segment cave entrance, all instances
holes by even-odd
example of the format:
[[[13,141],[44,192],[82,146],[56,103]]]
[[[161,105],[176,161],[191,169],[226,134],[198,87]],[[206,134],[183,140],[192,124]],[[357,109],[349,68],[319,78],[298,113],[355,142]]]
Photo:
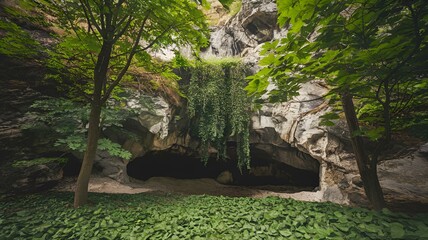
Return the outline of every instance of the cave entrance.
[[[203,164],[200,158],[183,154],[169,150],[159,151],[152,151],[141,157],[135,159],[127,165],[127,173],[130,177],[141,180],[147,180],[152,177],[170,177],[180,179],[188,179],[211,178],[216,179],[219,175],[225,171],[229,171],[233,177],[232,185],[245,186],[263,186],[267,185],[276,186],[292,186],[302,190],[312,190],[319,186],[319,171],[300,169],[271,158],[267,152],[251,147],[251,169],[240,172],[236,165],[236,161],[233,156],[228,162],[214,159],[216,158],[209,159],[207,165]]]
[[[251,157],[251,169],[243,174],[238,176],[235,181],[239,185],[259,186],[263,185],[292,186],[299,188],[302,190],[312,190],[319,186],[319,165],[318,161],[312,158],[302,159],[298,155],[302,153],[293,148],[286,150],[288,158],[299,159],[298,161],[311,161],[311,167],[306,169],[299,168],[283,162],[278,159],[278,155],[281,156],[281,154],[272,154],[252,145],[250,149]]]
[[[171,177],[181,179],[215,178],[223,171],[227,169],[226,163],[222,161],[216,161],[212,159],[209,160],[206,166],[202,162],[200,158],[190,156],[166,150],[164,151],[152,151],[141,157],[132,160],[127,166],[127,170],[128,176],[141,180],[147,180],[152,177]]]

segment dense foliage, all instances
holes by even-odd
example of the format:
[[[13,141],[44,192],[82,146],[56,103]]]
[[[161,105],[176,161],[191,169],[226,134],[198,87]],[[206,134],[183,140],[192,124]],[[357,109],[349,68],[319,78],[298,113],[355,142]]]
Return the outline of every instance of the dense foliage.
[[[199,46],[204,46],[207,42],[206,37],[207,33],[205,19],[202,13],[193,1],[184,0],[170,1],[87,1],[83,2],[72,0],[67,1],[47,1],[54,15],[58,18],[55,22],[65,33],[58,36],[59,43],[50,52],[48,65],[51,70],[55,70],[53,74],[48,75],[49,78],[59,80],[64,84],[72,85],[74,89],[67,90],[76,92],[73,96],[86,96],[86,100],[91,99],[94,89],[94,70],[97,66],[98,60],[104,44],[109,45],[108,57],[107,67],[108,73],[102,88],[103,102],[118,90],[119,82],[124,82],[128,80],[134,80],[134,76],[130,73],[134,71],[144,72],[146,70],[151,71],[153,60],[149,52],[153,52],[162,48],[174,46],[176,50],[183,45],[191,46],[193,51],[197,52]]]
[[[26,28],[31,28],[36,29],[41,28],[47,25],[39,11],[34,11],[35,3],[31,1],[21,0],[13,4],[8,4],[0,3],[0,55],[1,55],[13,58],[22,58],[26,59],[31,58],[39,58],[45,49],[45,47],[33,38]]]
[[[262,51],[265,57],[259,62],[264,68],[253,77],[247,89],[258,96],[265,93],[270,78],[278,88],[269,93],[278,99],[289,99],[297,95],[302,83],[317,79],[325,80],[331,88],[328,96],[331,104],[338,104],[343,111],[351,137],[351,141],[366,194],[376,209],[384,207],[383,195],[377,176],[377,164],[382,155],[391,148],[393,131],[414,124],[426,124],[428,119],[426,108],[428,85],[428,33],[428,6],[424,0],[408,1],[381,0],[319,1],[315,4],[309,0],[289,0],[278,2],[278,24],[288,29],[284,38],[265,44]],[[323,117],[323,123],[331,125],[340,117],[333,112]],[[363,136],[373,140],[371,149],[366,145]]]
[[[22,58],[35,56],[39,52],[37,51],[40,47],[40,44],[36,41],[31,38],[29,34],[16,24],[5,19],[0,19],[0,34],[2,34],[0,40],[0,54],[3,55],[13,57]]]
[[[30,132],[37,132],[38,129],[50,130],[52,137],[56,139],[54,145],[60,150],[67,152],[71,151],[84,152],[87,146],[86,140],[89,108],[89,104],[74,102],[68,99],[54,98],[50,98],[45,100],[39,100],[33,103],[31,107],[31,111],[28,115],[34,120],[23,128]],[[122,124],[126,119],[137,115],[130,109],[122,109],[119,104],[113,104],[111,103],[101,110],[101,121],[100,125],[103,130],[110,128],[120,129],[124,126]],[[127,159],[131,158],[131,154],[116,143],[107,138],[101,137],[98,141],[98,149],[107,151],[111,156],[115,156]],[[127,132],[121,131],[125,134]]]
[[[343,1],[339,2],[323,1],[315,6],[309,1],[282,1],[278,3],[279,11],[278,20],[281,26],[290,25],[287,37],[264,45],[263,53],[267,55],[260,64],[267,67],[257,75],[259,81],[266,82],[269,75],[280,86],[279,91],[274,93],[286,98],[295,96],[301,83],[318,78],[326,80],[333,88],[330,94],[348,91],[358,99],[360,121],[369,128],[358,134],[364,134],[373,139],[378,139],[391,133],[390,124],[398,130],[421,121],[427,122],[427,116],[423,119],[419,107],[427,101],[428,75],[426,67],[428,60],[427,34],[428,20],[428,8],[425,1],[413,1],[405,2],[372,0],[370,1]]]
[[[255,78],[252,84],[253,88],[265,89],[268,76],[278,85],[278,89],[271,94],[286,100],[297,95],[301,84],[314,79],[324,79],[332,88],[329,95],[331,103],[340,98],[336,95],[348,91],[355,97],[359,121],[365,126],[357,134],[364,135],[373,140],[383,138],[389,141],[392,130],[400,130],[407,127],[428,123],[428,114],[424,110],[428,97],[428,71],[426,67],[428,63],[428,20],[428,8],[425,1],[380,1],[376,0],[362,1],[322,1],[315,5],[310,1],[278,1],[279,14],[278,21],[280,25],[288,27],[287,37],[265,44],[262,52],[266,57],[259,62],[264,68]],[[334,119],[335,115],[331,114],[325,119]],[[324,123],[331,124],[331,120]]]
[[[343,207],[332,203],[311,203],[270,197],[261,199],[200,196],[152,195],[144,194],[127,195],[115,194],[91,194],[90,199],[97,204],[77,209],[71,208],[72,193],[51,193],[26,196],[20,198],[0,201],[0,239],[173,239],[410,239],[423,239],[428,237],[428,218],[427,214],[414,217],[385,211],[377,213],[363,209]]]
[[[217,157],[223,159],[227,158],[226,149],[227,141],[232,140],[236,141],[237,145],[238,168],[249,168],[250,161],[249,142],[250,102],[244,89],[246,83],[245,79],[247,70],[244,64],[236,61],[223,61],[219,63],[198,63],[191,70],[191,78],[187,94],[188,98],[188,111],[195,124],[191,127],[194,134],[200,139],[203,158],[205,162],[208,160],[210,147],[214,147],[218,150]]]

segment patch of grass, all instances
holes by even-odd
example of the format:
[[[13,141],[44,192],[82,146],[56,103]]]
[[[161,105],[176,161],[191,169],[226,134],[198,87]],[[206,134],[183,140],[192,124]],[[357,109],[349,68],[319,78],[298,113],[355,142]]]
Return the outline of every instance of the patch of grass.
[[[27,160],[21,160],[15,161],[12,165],[13,167],[18,168],[23,168],[30,167],[35,165],[39,165],[51,163],[55,162],[60,164],[64,164],[68,161],[67,160],[66,158],[35,158],[37,159]]]
[[[72,193],[50,193],[31,195],[14,199],[0,201],[0,239],[195,239],[424,239],[428,238],[428,215],[411,216],[384,211],[379,214],[365,209],[344,207],[331,203],[310,203],[272,197],[260,199],[204,196],[188,196],[141,194],[130,195],[116,194],[90,194],[91,206],[75,209],[71,206],[73,197]]]
[[[232,16],[236,15],[241,9],[242,5],[242,0],[234,0],[236,1],[232,1],[234,2],[230,4],[229,9],[229,14]]]

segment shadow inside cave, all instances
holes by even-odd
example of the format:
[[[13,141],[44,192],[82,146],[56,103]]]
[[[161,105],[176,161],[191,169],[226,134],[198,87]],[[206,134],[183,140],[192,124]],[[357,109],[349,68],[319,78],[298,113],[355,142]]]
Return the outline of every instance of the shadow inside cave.
[[[234,178],[230,185],[241,186],[246,186],[259,189],[281,192],[294,192],[312,190],[319,186],[319,172],[310,171],[296,168],[286,164],[269,158],[269,155],[263,151],[256,149],[251,149],[251,169],[240,171],[236,165],[236,159],[230,153],[231,158],[226,161],[214,158],[210,158],[205,165],[200,158],[193,156],[189,156],[172,150],[152,151],[131,161],[127,166],[127,174],[132,178],[145,181],[153,177],[169,177],[179,179],[192,179],[209,178],[216,179],[222,172],[227,171],[231,173]]]

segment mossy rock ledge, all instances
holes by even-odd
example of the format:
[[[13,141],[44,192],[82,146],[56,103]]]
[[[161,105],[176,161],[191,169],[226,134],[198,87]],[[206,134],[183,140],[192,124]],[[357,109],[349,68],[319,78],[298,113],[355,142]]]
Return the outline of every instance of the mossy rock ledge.
[[[28,192],[41,190],[49,188],[56,184],[57,182],[63,178],[63,173],[62,168],[68,160],[67,158],[42,158],[38,158],[27,160],[18,160],[11,163],[11,165],[0,170],[0,192]]]

